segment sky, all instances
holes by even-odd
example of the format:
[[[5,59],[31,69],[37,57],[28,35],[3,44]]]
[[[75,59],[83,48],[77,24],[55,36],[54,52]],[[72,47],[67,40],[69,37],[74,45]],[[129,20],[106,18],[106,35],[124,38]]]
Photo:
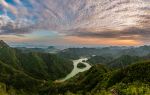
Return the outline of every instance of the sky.
[[[0,0],[0,40],[3,40],[9,43],[25,43],[32,44],[49,45],[47,44],[54,45],[86,45],[93,46],[91,45],[97,46],[101,45],[101,46],[105,45],[112,46],[131,46],[146,45],[150,45],[150,0]]]

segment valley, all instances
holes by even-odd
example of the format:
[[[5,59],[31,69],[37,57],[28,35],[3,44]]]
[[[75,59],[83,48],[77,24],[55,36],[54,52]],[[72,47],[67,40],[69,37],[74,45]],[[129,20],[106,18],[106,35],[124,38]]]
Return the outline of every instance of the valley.
[[[0,95],[150,95],[150,0],[0,0]]]
[[[73,60],[73,63],[74,67],[72,71],[70,71],[72,72],[68,74],[65,78],[58,80],[54,81],[57,83],[57,82],[60,83],[58,82],[63,82],[73,77],[79,73],[89,70],[91,67],[88,63],[85,62],[89,59],[85,58],[81,58],[77,60]],[[83,67],[82,69],[77,67],[77,66],[80,62],[81,63],[85,65],[84,69]]]
[[[113,95],[113,93],[117,93],[117,95],[147,95],[150,90],[150,82],[149,84],[150,76],[150,68],[150,46],[144,46],[132,48],[113,47],[95,48],[77,48],[69,49],[62,50],[57,53],[48,53],[40,51],[35,51],[23,50],[23,51],[17,48],[11,47],[3,41],[0,41],[0,91],[0,95],[42,95]],[[139,55],[141,51],[143,55]],[[81,52],[75,52],[79,50]]]

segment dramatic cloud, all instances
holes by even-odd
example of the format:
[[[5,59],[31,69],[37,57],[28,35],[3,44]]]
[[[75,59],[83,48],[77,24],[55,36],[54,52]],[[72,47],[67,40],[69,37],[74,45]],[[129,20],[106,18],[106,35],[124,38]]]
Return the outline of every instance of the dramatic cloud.
[[[76,30],[72,30],[72,31],[76,31],[77,32],[73,32],[69,35],[67,36],[73,36],[82,37],[86,38],[84,37],[89,38],[87,37],[99,38],[114,38],[122,40],[128,39],[137,40],[148,40],[146,41],[150,40],[150,28],[140,29],[141,28],[130,27],[130,28],[122,30],[110,30],[106,31],[106,30],[102,32],[103,31],[98,32],[100,31],[95,32],[87,30],[81,29]]]
[[[150,34],[150,0],[6,0],[0,0],[0,7],[3,16],[0,17],[0,34],[16,34],[14,35],[28,33],[35,31],[42,30],[55,31],[60,34],[65,35],[65,37],[75,37],[85,39],[93,37],[93,38],[98,39],[116,39],[120,41],[123,40],[127,40],[142,41],[143,43],[147,43],[150,39],[149,40]]]
[[[1,17],[0,15],[0,32],[1,36],[3,34],[21,34],[31,32],[31,31],[33,27],[29,21],[25,19],[13,20],[7,16],[2,15]]]

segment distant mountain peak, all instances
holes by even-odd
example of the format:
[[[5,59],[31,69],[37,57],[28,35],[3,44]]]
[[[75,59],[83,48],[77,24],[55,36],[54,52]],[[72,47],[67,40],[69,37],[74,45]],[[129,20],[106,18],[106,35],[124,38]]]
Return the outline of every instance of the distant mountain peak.
[[[48,46],[48,49],[55,49],[55,47],[53,46]]]
[[[0,40],[0,48],[5,47],[10,47],[2,40]]]

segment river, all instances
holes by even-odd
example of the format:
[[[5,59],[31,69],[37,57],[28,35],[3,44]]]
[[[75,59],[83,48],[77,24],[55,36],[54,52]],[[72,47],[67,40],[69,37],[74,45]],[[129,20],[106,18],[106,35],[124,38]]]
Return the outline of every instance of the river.
[[[85,58],[81,58],[77,60],[73,60],[73,63],[74,67],[72,71],[71,70],[71,74],[70,72],[66,77],[59,80],[54,81],[56,82],[63,82],[71,78],[81,72],[83,72],[89,70],[91,68],[91,64],[90,66],[86,61],[89,59]],[[78,68],[77,66],[80,62],[81,63],[85,65],[87,67],[80,69],[82,68]]]

